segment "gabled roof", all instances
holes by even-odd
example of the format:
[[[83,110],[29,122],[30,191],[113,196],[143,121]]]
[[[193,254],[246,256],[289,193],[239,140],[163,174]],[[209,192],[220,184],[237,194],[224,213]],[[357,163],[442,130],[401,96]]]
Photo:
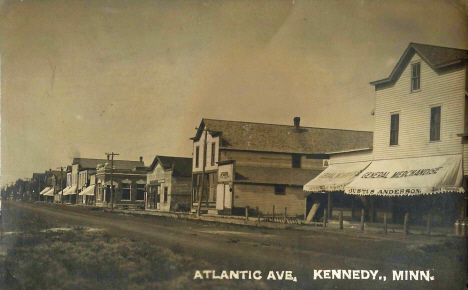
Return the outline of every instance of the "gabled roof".
[[[297,132],[294,126],[271,124],[205,119],[203,118],[196,135],[192,140],[199,140],[203,133],[205,125],[212,135],[221,134],[221,149],[283,153],[318,154],[324,154],[327,152],[331,152],[372,147],[373,141],[373,133],[368,131],[360,131],[307,127],[301,127]]]
[[[192,158],[184,157],[179,157],[165,156],[158,155],[154,159],[151,165],[147,171],[153,171],[159,161],[164,169],[173,169],[173,175],[178,176],[183,176],[190,177],[192,173]]]
[[[78,163],[80,165],[81,169],[96,169],[97,165],[100,164],[104,165],[106,163],[111,163],[111,161],[106,159],[102,159],[82,158],[74,158],[72,164],[76,164]],[[131,170],[135,167],[144,167],[144,162],[137,161],[121,160],[115,160],[114,158],[114,168],[116,169]]]
[[[396,81],[404,70],[415,53],[417,53],[431,68],[435,70],[464,62],[468,59],[468,50],[429,45],[416,43],[410,43],[391,73],[389,77],[387,78],[371,82],[369,83],[374,86]]]
[[[323,170],[316,170],[293,168],[279,168],[263,167],[237,166],[235,169],[235,182],[254,184],[269,184],[302,186],[320,174]]]

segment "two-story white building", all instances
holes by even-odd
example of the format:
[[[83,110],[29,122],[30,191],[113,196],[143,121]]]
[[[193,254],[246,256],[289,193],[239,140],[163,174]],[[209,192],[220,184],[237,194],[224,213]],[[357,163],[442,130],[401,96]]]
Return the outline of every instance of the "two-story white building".
[[[463,186],[467,184],[463,177],[463,162],[466,170],[468,157],[466,146],[461,140],[467,136],[467,67],[468,51],[466,50],[411,43],[405,51],[388,78],[372,82],[375,87],[376,94],[375,121],[373,149],[366,154],[362,151],[331,154],[329,171],[340,166],[349,168],[353,164],[360,164],[353,174],[349,174],[347,180],[338,180],[331,175],[321,176],[310,182],[309,187],[305,186],[304,190],[315,191],[321,186],[340,184],[339,189],[347,194],[359,196],[372,222],[376,211],[389,212],[394,221],[399,222],[403,219],[405,213],[410,213],[411,222],[422,224],[430,213],[435,224],[450,224],[456,219],[466,217],[466,201]]]

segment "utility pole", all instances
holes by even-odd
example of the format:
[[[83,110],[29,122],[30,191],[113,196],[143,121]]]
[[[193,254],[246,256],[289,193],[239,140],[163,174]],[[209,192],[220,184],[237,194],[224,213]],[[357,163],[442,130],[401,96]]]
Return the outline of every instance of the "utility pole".
[[[206,163],[207,143],[207,130],[204,130],[205,135],[204,138],[203,149],[203,153],[202,157],[203,157],[202,177],[201,191],[199,194],[199,198],[197,212],[197,216],[199,217],[202,215],[200,214],[201,208],[202,198],[203,198],[205,186],[205,171]]]
[[[111,199],[111,210],[115,209],[114,208],[114,198],[113,181],[113,166],[114,156],[118,156],[120,154],[112,152],[110,153],[104,153],[108,156],[111,156],[111,177],[110,181]]]
[[[62,193],[61,194],[61,203],[64,204],[63,193],[63,167],[60,167],[61,175],[61,180],[60,184]]]

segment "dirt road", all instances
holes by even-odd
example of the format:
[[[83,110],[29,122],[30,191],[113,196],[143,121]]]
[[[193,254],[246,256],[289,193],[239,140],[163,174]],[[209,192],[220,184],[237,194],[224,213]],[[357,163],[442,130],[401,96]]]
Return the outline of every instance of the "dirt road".
[[[282,280],[267,280],[272,288],[343,289],[462,289],[466,284],[466,248],[463,240],[440,240],[435,246],[418,247],[423,237],[413,236],[401,241],[365,234],[353,236],[317,231],[275,230],[189,220],[180,220],[150,216],[146,217],[99,211],[92,211],[85,207],[44,204],[29,204],[10,202],[5,206],[36,213],[46,220],[58,225],[81,226],[100,228],[112,235],[139,240],[143,239],[185,254],[211,262],[217,268],[200,270],[215,270],[217,276],[224,270],[240,270],[261,271],[264,282],[270,271],[292,271],[292,276],[297,278],[297,282]],[[371,276],[367,279],[327,279],[327,274],[323,270],[379,270],[374,281]],[[430,275],[435,279],[430,281],[392,281],[392,270],[430,270]],[[8,220],[15,217],[4,213],[4,231],[13,231],[19,229],[9,228]],[[386,281],[379,280],[379,276],[386,276]],[[360,276],[366,276],[364,272],[358,272]],[[209,278],[205,283],[209,289]]]

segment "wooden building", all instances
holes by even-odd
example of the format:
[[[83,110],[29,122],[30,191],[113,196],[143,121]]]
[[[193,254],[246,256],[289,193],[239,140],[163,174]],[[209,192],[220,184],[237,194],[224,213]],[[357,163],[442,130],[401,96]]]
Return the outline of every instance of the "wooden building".
[[[192,158],[163,156],[156,156],[148,170],[146,186],[147,191],[145,199],[145,209],[150,210],[154,210],[167,212],[172,211],[186,211],[190,210],[191,192],[192,162]]]
[[[372,82],[376,91],[375,128],[372,150],[330,154],[330,172],[324,172],[325,178],[317,178],[303,188],[309,191],[316,191],[323,187],[336,196],[343,192],[356,196],[361,200],[360,206],[365,209],[368,220],[375,221],[387,211],[395,222],[402,222],[405,213],[409,213],[413,223],[425,223],[429,214],[435,225],[451,224],[457,219],[466,217],[466,199],[463,193],[466,186],[468,163],[467,65],[468,51],[464,50],[414,43],[410,43],[388,78]],[[332,181],[333,172],[356,172],[354,176],[346,181],[342,180],[340,186],[335,188],[328,187],[330,183],[339,181]],[[360,162],[359,168],[349,169]]]
[[[282,211],[286,208],[289,215],[304,215],[306,207],[305,195],[302,189],[303,185],[324,170],[327,165],[324,161],[327,157],[325,152],[360,148],[362,140],[366,140],[369,147],[372,142],[372,132],[367,132],[305,127],[300,126],[300,117],[295,117],[294,126],[206,119],[202,120],[193,141],[192,211],[197,211],[203,182],[203,170],[205,174],[205,195],[202,199],[201,211],[213,214],[244,214],[246,207],[266,213],[272,211],[274,205],[278,211]],[[313,198],[321,199],[324,195],[318,195]]]

